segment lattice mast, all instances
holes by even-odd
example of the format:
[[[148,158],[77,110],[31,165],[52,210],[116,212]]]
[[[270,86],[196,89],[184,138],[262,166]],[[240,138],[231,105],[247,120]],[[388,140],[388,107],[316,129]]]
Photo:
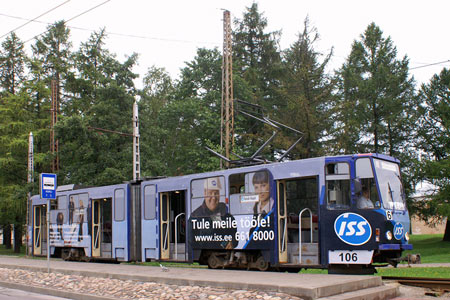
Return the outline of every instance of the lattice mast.
[[[33,183],[34,181],[34,138],[32,132],[29,133],[29,138],[28,143],[29,141],[28,156],[28,163],[27,174],[28,172],[27,181],[29,183]],[[30,255],[29,242],[30,237],[28,227],[29,229],[30,221],[30,214],[31,208],[30,210],[31,200],[31,191],[29,191],[28,194],[27,198],[26,213],[26,223],[27,227],[26,232],[26,256]]]
[[[136,100],[133,105],[133,180],[135,181],[140,179],[140,140],[139,142],[140,136],[139,131],[138,110],[138,106]]]
[[[226,9],[223,14],[224,28],[223,56],[222,67],[222,90],[221,113],[221,151],[228,160],[230,157],[230,152],[234,146],[234,121],[233,98],[232,66],[232,51],[231,28],[230,12]],[[222,169],[222,160],[220,166]],[[228,167],[228,163],[226,163],[226,167]]]
[[[52,173],[56,173],[59,169],[58,141],[55,137],[54,125],[55,126],[58,118],[59,108],[58,102],[59,91],[58,80],[52,80],[51,83],[51,119],[50,142],[50,150],[52,154],[53,159],[51,165]]]

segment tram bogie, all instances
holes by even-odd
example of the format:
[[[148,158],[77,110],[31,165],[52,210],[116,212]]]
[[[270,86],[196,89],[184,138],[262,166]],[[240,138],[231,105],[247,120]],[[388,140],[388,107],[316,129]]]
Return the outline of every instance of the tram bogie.
[[[176,177],[152,179],[107,186],[82,189],[61,189],[57,191],[57,200],[50,203],[49,238],[46,234],[46,202],[37,196],[32,197],[32,245],[33,255],[46,255],[46,244],[49,240],[51,254],[65,259],[78,260],[107,259],[117,261],[159,261],[198,262],[212,268],[232,268],[264,270],[270,269],[295,271],[304,268],[325,268],[333,272],[366,272],[373,269],[373,263],[397,264],[403,250],[413,249],[409,242],[409,217],[402,188],[398,160],[378,153],[329,157],[324,157],[240,168]]]

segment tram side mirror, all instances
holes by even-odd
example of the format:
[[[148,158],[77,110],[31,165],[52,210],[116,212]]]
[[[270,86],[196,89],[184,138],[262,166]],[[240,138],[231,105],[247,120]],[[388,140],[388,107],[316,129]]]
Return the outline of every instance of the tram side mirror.
[[[360,194],[362,190],[362,185],[359,179],[354,179],[354,188],[355,194]]]

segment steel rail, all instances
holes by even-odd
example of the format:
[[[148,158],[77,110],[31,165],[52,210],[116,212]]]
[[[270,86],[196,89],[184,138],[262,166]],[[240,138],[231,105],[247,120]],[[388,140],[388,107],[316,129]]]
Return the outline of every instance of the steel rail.
[[[413,277],[408,277],[386,276],[382,276],[383,281],[384,280],[392,280],[396,281],[401,284],[405,285],[421,287],[436,289],[450,291],[450,278],[435,278]]]

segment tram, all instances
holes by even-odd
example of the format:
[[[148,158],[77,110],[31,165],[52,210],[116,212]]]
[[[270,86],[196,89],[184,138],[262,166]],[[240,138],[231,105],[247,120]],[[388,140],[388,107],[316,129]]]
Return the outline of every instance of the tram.
[[[32,221],[30,245],[34,256],[47,255],[47,241],[51,255],[73,260],[156,261],[196,262],[212,268],[239,268],[243,269],[297,271],[302,268],[323,268],[333,272],[369,273],[374,271],[374,264],[381,263],[396,265],[401,258],[402,251],[413,249],[409,241],[410,220],[406,205],[398,159],[380,154],[358,154],[354,155],[331,156],[251,166],[176,177],[147,179],[108,186],[85,188],[73,186],[59,186],[56,199],[50,201],[48,227],[46,217],[47,203],[37,195],[32,197]]]

